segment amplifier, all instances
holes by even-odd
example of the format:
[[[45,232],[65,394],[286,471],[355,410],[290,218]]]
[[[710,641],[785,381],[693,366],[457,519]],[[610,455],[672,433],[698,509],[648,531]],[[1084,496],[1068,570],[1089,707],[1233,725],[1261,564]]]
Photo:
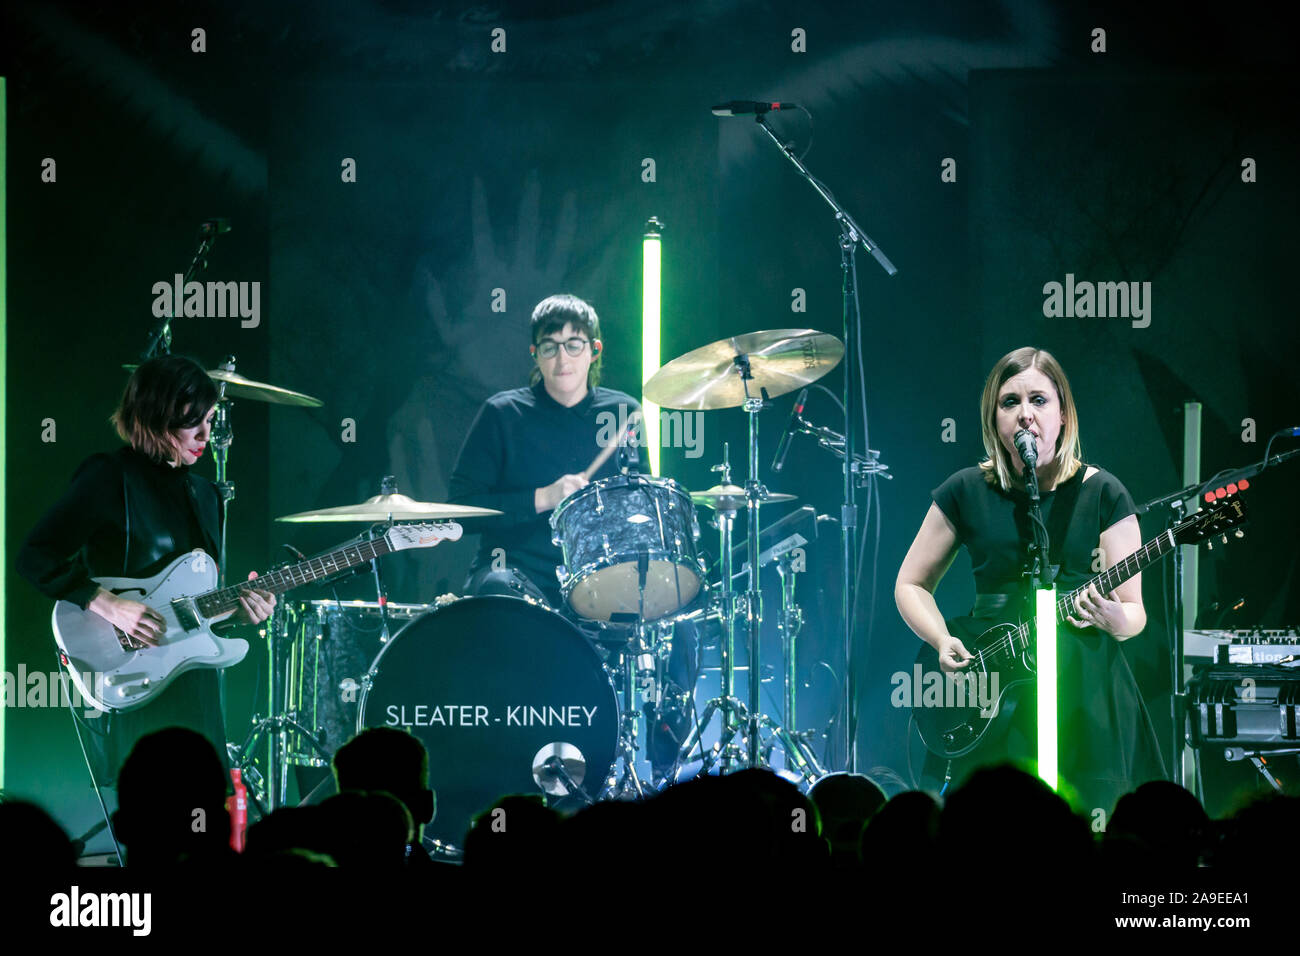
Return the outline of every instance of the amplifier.
[[[1257,664],[1253,665],[1217,665],[1201,670],[1188,686],[1188,713],[1194,745],[1250,744],[1256,747],[1279,746],[1295,746],[1300,739],[1297,720],[1300,715],[1300,671],[1277,666]]]

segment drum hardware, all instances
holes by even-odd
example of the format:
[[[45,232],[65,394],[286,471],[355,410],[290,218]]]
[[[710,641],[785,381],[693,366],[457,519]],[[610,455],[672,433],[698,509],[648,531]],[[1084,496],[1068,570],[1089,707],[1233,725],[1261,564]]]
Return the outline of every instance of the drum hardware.
[[[344,741],[320,739],[323,726],[318,710],[322,705],[319,677],[321,647],[309,650],[304,632],[290,633],[289,602],[278,602],[266,627],[269,684],[267,716],[253,715],[251,730],[241,746],[231,748],[231,763],[246,772],[254,767],[255,751],[264,734],[269,736],[265,779],[270,781],[269,791],[256,786],[251,775],[244,773],[251,793],[268,814],[286,803],[289,766],[327,768],[334,750]],[[378,599],[373,606],[378,612],[380,645],[390,639],[389,623],[390,609],[377,558],[370,562]],[[365,677],[355,686],[355,696],[348,697],[346,680],[329,688],[328,696],[355,701],[366,688]],[[373,541],[382,536],[391,525],[375,525],[356,539]],[[380,497],[398,498],[390,476],[384,482]],[[340,580],[358,572],[354,569],[321,582]],[[337,602],[310,602],[312,607],[331,603],[344,606]],[[309,656],[313,664],[309,677],[307,667]],[[336,734],[341,737],[346,732],[336,727]],[[306,689],[310,680],[310,702]],[[309,704],[312,713],[302,712]],[[428,608],[416,605],[421,613]],[[336,517],[322,520],[343,520]]]
[[[727,446],[722,465],[712,469],[721,473],[721,484],[692,498],[696,502],[716,511],[720,538],[722,626],[722,687],[719,697],[709,701],[698,725],[693,729],[677,758],[679,770],[700,741],[702,729],[721,710],[723,724],[720,740],[713,753],[705,757],[706,771],[721,758],[723,772],[728,771],[736,733],[744,726],[744,766],[753,767],[770,764],[771,743],[764,754],[760,731],[765,728],[787,753],[789,764],[815,774],[807,762],[812,748],[800,742],[761,711],[760,649],[762,598],[759,582],[761,529],[760,505],[790,497],[769,493],[760,480],[758,458],[758,414],[770,404],[770,399],[816,381],[837,365],[843,355],[843,345],[837,338],[812,330],[777,330],[746,334],[713,343],[666,363],[644,386],[644,395],[663,408],[710,409],[740,406],[748,417],[748,478],[743,488],[732,484]],[[734,696],[734,657],[735,617],[744,613],[748,642],[750,674],[748,700],[743,706]],[[743,504],[747,512],[746,563],[750,570],[744,597],[734,592],[732,534],[734,519]]]
[[[783,742],[789,759],[793,762],[798,773],[810,784],[826,773],[816,756],[811,740],[816,732],[794,730],[797,726],[797,664],[796,643],[803,624],[803,611],[795,602],[795,573],[793,569],[794,556],[790,550],[776,557],[777,568],[782,587],[781,617],[779,622],[784,660],[784,722],[789,730],[775,732],[784,735]]]
[[[533,761],[533,776],[538,786],[546,793],[553,796],[564,797],[576,793],[588,806],[595,801],[581,788],[586,772],[586,762],[581,751],[571,744],[560,742],[551,742],[539,750]]]
[[[289,732],[294,730],[315,754],[320,766],[327,766],[330,754],[310,730],[298,721],[298,715],[292,704],[295,658],[287,622],[288,610],[285,602],[277,602],[266,629],[269,664],[269,696],[270,708],[266,717],[253,714],[251,730],[240,747],[230,746],[231,765],[241,769],[251,797],[267,815],[284,805],[287,799],[290,744]],[[265,781],[253,764],[256,747],[263,735],[269,735]],[[270,783],[269,788],[264,787],[267,779]]]

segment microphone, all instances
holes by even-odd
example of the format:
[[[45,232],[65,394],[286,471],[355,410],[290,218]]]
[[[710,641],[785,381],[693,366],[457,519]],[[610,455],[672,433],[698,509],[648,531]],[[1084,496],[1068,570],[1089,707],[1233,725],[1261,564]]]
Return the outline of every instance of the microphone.
[[[790,102],[763,102],[739,100],[734,100],[712,107],[712,113],[716,116],[722,117],[754,114],[761,115],[771,111],[789,110],[799,108],[798,104]]]
[[[778,473],[783,469],[786,456],[798,423],[801,419],[809,389],[805,387],[801,392],[792,409],[791,416],[785,430],[782,435],[774,458],[771,470]]]
[[[1038,455],[1035,440],[1032,434],[1027,429],[1022,429],[1015,434],[1013,440],[1023,462],[1028,468],[1033,469],[1036,465]]]
[[[219,235],[231,231],[231,224],[229,219],[225,218],[217,218],[204,221],[200,225],[200,233],[206,235]]]

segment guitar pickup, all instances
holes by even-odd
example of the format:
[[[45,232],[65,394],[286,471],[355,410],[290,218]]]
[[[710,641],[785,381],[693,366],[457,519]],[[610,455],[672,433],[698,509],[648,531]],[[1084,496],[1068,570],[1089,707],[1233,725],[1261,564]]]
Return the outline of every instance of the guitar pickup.
[[[193,631],[199,628],[200,620],[194,599],[189,597],[174,599],[171,603],[171,607],[177,618],[178,623],[186,631]]]

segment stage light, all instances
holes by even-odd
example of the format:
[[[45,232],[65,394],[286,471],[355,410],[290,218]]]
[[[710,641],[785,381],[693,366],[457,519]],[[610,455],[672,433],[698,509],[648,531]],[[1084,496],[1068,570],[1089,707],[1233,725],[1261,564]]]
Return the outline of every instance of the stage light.
[[[1056,592],[1053,587],[1036,591],[1036,647],[1035,658],[1037,665],[1037,716],[1038,772],[1041,779],[1055,791],[1058,786],[1057,662],[1056,625]]]
[[[6,79],[0,75],[0,533],[7,540],[7,514],[5,509],[7,466],[7,433],[5,421],[7,386],[6,370],[7,356],[6,276],[6,232],[7,213],[5,201],[7,185],[5,181],[7,128],[6,123]],[[0,563],[0,674],[7,673],[5,655],[7,633],[5,628],[8,556],[6,552],[4,561]],[[0,701],[0,789],[3,789],[5,778],[5,703]],[[15,693],[21,693],[22,689],[15,687]]]
[[[661,274],[661,239],[662,225],[656,217],[647,221],[643,244],[642,378],[643,384],[660,368]],[[659,407],[645,400],[644,394],[641,399],[644,417],[643,432],[652,475],[659,475],[660,441]]]

